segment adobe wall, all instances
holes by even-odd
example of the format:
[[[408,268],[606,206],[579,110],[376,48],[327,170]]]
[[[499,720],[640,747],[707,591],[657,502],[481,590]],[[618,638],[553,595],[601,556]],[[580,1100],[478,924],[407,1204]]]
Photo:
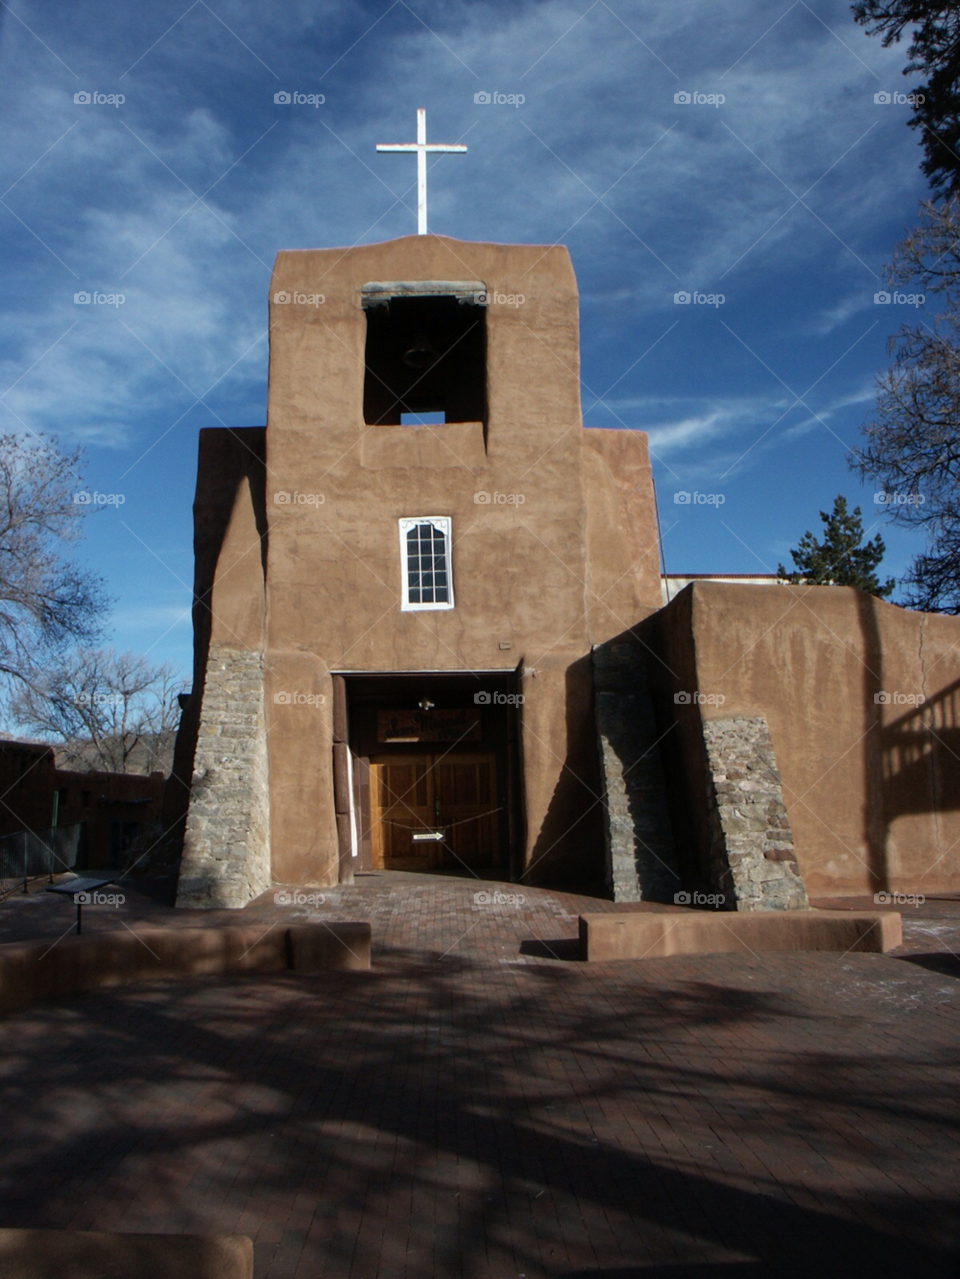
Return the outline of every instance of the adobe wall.
[[[26,829],[35,831],[51,826],[55,767],[54,749],[46,745],[3,740],[0,744],[0,836]]]
[[[582,432],[583,451],[582,478],[585,505],[587,546],[586,583],[591,641],[595,646],[613,638],[661,607],[660,553],[655,500],[647,437],[643,431],[589,428]]]
[[[448,670],[511,670],[524,661],[522,731],[527,840],[525,862],[532,877],[552,880],[584,878],[584,865],[602,850],[589,649],[655,605],[647,557],[636,567],[625,547],[621,516],[627,501],[609,463],[629,457],[602,433],[581,431],[577,290],[565,248],[464,243],[435,236],[415,236],[355,249],[280,253],[271,284],[271,346],[267,444],[269,542],[265,705],[270,746],[273,875],[280,883],[336,882],[338,857],[331,771],[331,671]],[[363,398],[366,322],[359,291],[367,281],[448,280],[482,282],[489,296],[523,294],[522,306],[491,304],[486,308],[488,423],[438,427],[364,427]],[[398,518],[419,515],[452,516],[455,610],[401,613]],[[628,463],[647,482],[645,443],[637,436]],[[325,297],[317,307],[272,301],[278,292]],[[523,502],[477,502],[477,493],[519,495]],[[648,539],[642,520],[633,540]]]
[[[267,430],[202,431],[195,512],[195,687],[183,715],[164,813],[167,828],[187,827],[183,900],[200,901],[213,874],[217,816],[231,831],[234,854],[260,884],[266,866],[276,882],[326,884],[338,878],[338,848],[333,799],[331,671],[514,670],[523,662],[522,738],[527,870],[530,880],[582,882],[602,875],[603,832],[589,652],[659,606],[657,530],[646,438],[640,431],[583,430],[580,418],[578,300],[570,260],[564,248],[476,244],[419,236],[357,249],[280,253],[271,285],[271,357]],[[367,324],[360,289],[370,281],[477,280],[491,297],[523,294],[520,307],[491,302],[486,311],[487,421],[431,427],[366,427],[362,418]],[[442,514],[453,519],[454,611],[405,613],[400,610],[399,517]],[[257,793],[269,776],[269,857],[257,832],[267,817]],[[324,296],[317,307],[272,300],[281,293]],[[252,759],[250,734],[268,742],[267,760]],[[252,656],[263,652],[260,689],[253,691]]]
[[[797,858],[808,894],[956,891],[960,861],[960,619],[905,610],[849,588],[764,586],[694,583],[645,625],[642,632],[662,660],[649,663],[662,726],[675,725],[663,742],[670,761],[672,816],[686,853],[688,878],[706,877],[705,854],[709,842],[702,721],[765,716],[778,765]],[[699,705],[674,703],[677,692],[725,699]]]
[[[156,771],[148,775],[56,770],[54,774],[54,786],[61,791],[61,800],[58,806],[58,826],[65,826],[80,822],[86,822],[86,866],[90,868],[109,868],[111,861],[111,825],[114,818],[126,823],[137,823],[141,838],[150,839],[160,819],[166,781],[162,772]]]
[[[111,823],[113,819],[138,823],[142,831],[160,820],[165,781],[160,771],[145,775],[56,769],[54,748],[40,744],[2,740],[0,747],[0,836],[20,831],[40,832],[50,828],[53,817],[55,791],[61,792],[57,808],[57,824],[60,828],[84,822],[86,829],[86,865],[92,868],[109,866],[111,849]]]

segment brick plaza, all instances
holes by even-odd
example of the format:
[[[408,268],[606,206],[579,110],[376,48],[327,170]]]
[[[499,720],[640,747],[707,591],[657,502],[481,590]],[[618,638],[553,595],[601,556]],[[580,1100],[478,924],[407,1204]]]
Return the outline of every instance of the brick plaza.
[[[375,951],[371,972],[202,979],[90,994],[5,1017],[2,1225],[133,1231],[248,1233],[255,1241],[257,1279],[559,1276],[668,1277],[956,1275],[959,1238],[957,1129],[960,1101],[960,901],[940,899],[904,910],[905,946],[891,955],[748,954],[589,965],[576,960],[576,915],[612,904],[514,885],[383,872],[323,892],[323,903],[277,906],[272,890],[242,914],[269,927],[311,919],[371,919]],[[84,930],[162,923],[187,927],[238,917],[232,912],[173,912],[132,890],[121,910],[87,910]],[[57,936],[69,925],[71,910],[39,892],[0,907],[0,937]]]

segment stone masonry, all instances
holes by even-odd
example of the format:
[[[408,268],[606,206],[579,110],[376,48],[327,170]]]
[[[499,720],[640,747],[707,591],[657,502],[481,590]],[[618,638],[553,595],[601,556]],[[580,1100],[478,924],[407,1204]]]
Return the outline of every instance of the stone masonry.
[[[643,652],[635,644],[608,644],[593,649],[596,718],[600,743],[603,780],[608,884],[616,901],[671,901],[680,887],[673,836],[665,798],[664,777]]]
[[[726,897],[726,908],[744,911],[806,909],[808,902],[795,854],[792,834],[782,794],[781,781],[766,719],[760,716],[704,720],[703,735],[707,758],[710,829],[710,867],[714,887]]]
[[[263,696],[263,674],[261,653],[211,646],[207,668],[177,899],[177,907],[241,908],[268,888],[271,880],[268,771]]]

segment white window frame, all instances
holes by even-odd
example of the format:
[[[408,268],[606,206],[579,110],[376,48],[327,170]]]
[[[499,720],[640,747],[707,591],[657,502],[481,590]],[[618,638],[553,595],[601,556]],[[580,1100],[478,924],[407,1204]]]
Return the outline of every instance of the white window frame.
[[[455,608],[452,565],[452,521],[450,517],[437,516],[401,517],[398,522],[400,547],[402,587],[401,602],[401,611],[445,611]],[[443,534],[447,572],[448,601],[423,603],[411,602],[409,595],[409,583],[407,541],[407,533],[421,524],[429,524]]]

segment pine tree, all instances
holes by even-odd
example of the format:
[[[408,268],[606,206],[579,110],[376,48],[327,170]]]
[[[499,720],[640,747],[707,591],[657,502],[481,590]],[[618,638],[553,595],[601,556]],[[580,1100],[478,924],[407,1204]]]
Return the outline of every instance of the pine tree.
[[[853,17],[872,35],[880,35],[883,47],[895,45],[906,35],[910,41],[903,75],[922,77],[910,95],[913,111],[909,124],[917,130],[924,153],[922,168],[938,195],[952,196],[960,193],[960,9],[955,0],[854,0]]]
[[[889,596],[897,583],[894,578],[881,584],[875,572],[885,554],[885,545],[880,534],[864,545],[861,510],[858,506],[848,513],[846,498],[838,494],[832,513],[820,512],[820,517],[825,527],[822,541],[818,541],[811,530],[805,533],[791,554],[795,567],[794,571],[788,571],[782,564],[778,566],[778,576],[792,585],[807,584],[852,586],[881,598]]]

